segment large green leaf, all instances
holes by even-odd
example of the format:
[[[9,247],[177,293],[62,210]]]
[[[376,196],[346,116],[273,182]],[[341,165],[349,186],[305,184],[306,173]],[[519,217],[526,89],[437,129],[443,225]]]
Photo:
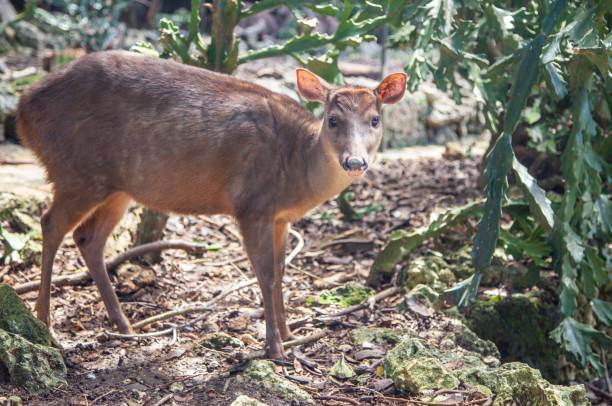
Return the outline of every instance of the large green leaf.
[[[551,336],[557,343],[561,344],[565,349],[573,354],[581,367],[586,366],[591,351],[590,346],[593,341],[609,349],[612,344],[612,338],[588,325],[581,323],[570,317],[566,317],[560,324],[560,325],[551,332]]]
[[[535,215],[539,223],[547,230],[552,230],[554,223],[554,214],[552,209],[550,200],[546,196],[543,190],[538,185],[536,181],[529,173],[526,167],[521,164],[516,157],[513,157],[512,164],[515,173],[517,181],[524,193],[525,197],[529,204],[533,214]]]
[[[501,209],[507,186],[507,176],[511,169],[514,155],[512,149],[509,134],[504,133],[497,141],[493,148],[487,157],[487,167],[485,173],[488,183],[486,188],[487,198],[483,208],[483,216],[478,225],[478,229],[474,240],[474,244],[472,252],[472,257],[474,265],[477,271],[484,272],[488,266],[496,246],[499,233],[499,224],[501,216]]]
[[[598,299],[592,299],[590,303],[591,304],[591,308],[599,320],[607,326],[612,328],[612,303],[603,301]]]
[[[524,51],[524,55],[516,75],[511,91],[510,98],[504,120],[504,132],[508,134],[512,134],[518,124],[521,112],[527,103],[527,99],[531,92],[532,87],[539,72],[540,58],[540,54],[547,38],[542,34],[538,34],[529,44]]]
[[[461,207],[451,209],[442,214],[427,227],[421,227],[410,232],[399,230],[390,236],[385,246],[377,256],[372,266],[372,270],[370,274],[389,273],[395,265],[408,256],[426,240],[442,234],[454,227],[469,216],[478,212],[484,200],[478,200]]]

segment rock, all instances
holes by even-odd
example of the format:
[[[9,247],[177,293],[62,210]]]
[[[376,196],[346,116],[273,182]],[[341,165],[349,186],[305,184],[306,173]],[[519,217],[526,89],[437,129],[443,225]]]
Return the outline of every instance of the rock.
[[[240,395],[229,405],[232,406],[268,406],[264,403],[258,400],[245,395]]]
[[[15,32],[15,37],[20,44],[26,47],[37,49],[39,48],[44,37],[41,31],[33,24],[26,21],[20,21],[12,25]]]
[[[184,390],[184,384],[181,382],[174,382],[170,385],[169,389],[171,392],[176,393],[182,393]]]
[[[243,348],[244,344],[241,340],[222,332],[218,332],[205,335],[201,341],[194,347],[194,352],[201,353],[205,348],[216,349],[221,349],[227,347],[239,348]]]
[[[496,395],[493,406],[511,404],[541,406],[582,406],[590,405],[586,397],[586,392],[583,385],[566,386],[554,385],[543,379],[539,371],[521,363],[507,363],[496,369],[484,369],[463,378],[468,382],[476,384],[481,384],[491,389]]]
[[[401,270],[398,276],[398,285],[411,289],[420,284],[427,285],[435,291],[440,293],[451,287],[455,280],[454,275],[450,270],[449,264],[440,255],[425,255],[414,260],[406,267]]]
[[[306,299],[306,304],[312,306],[312,305],[331,304],[329,303],[339,304],[344,307],[346,307],[361,303],[373,295],[372,289],[366,287],[356,282],[350,281],[342,285],[330,290],[324,290],[317,296],[311,296]]]
[[[352,343],[357,347],[362,347],[364,343],[373,343],[382,346],[388,344],[395,344],[401,340],[403,333],[389,328],[373,327],[360,327],[349,331],[349,337]]]
[[[412,288],[408,295],[414,297],[426,306],[434,309],[434,305],[438,300],[439,294],[428,286],[423,284],[418,284]]]
[[[24,405],[22,399],[18,396],[13,395],[15,396],[11,396],[8,398],[1,396],[0,397],[0,406],[20,406]]]
[[[495,302],[477,300],[473,305],[470,312],[467,316],[466,325],[480,337],[493,341],[501,353],[501,359],[506,362],[513,361],[519,361],[524,362],[540,370],[546,379],[559,380],[559,356],[561,352],[560,346],[549,337],[549,333],[558,323],[559,317],[558,310],[554,305],[540,302],[536,298],[523,295],[514,295]]]
[[[274,369],[274,363],[266,360],[253,360],[247,364],[243,372],[234,377],[230,385],[234,384],[237,388],[241,388],[246,384],[260,386],[270,393],[279,397],[285,401],[281,404],[287,404],[292,401],[302,402],[308,404],[316,404],[309,394],[300,388],[294,383],[277,375]]]
[[[454,389],[458,387],[460,383],[459,379],[437,359],[433,357],[420,357],[410,359],[404,362],[396,368],[389,372],[388,374],[393,380],[396,387],[400,390],[415,393],[422,393],[427,390]]]
[[[59,350],[51,347],[33,343],[18,335],[0,329],[0,369],[4,368],[12,385],[25,387],[28,391],[36,393],[67,384],[65,380],[66,368]]]
[[[119,290],[123,294],[130,294],[145,286],[152,285],[155,281],[155,274],[152,269],[143,267],[137,264],[125,263],[118,268],[116,272],[118,279]]]
[[[33,316],[25,304],[13,289],[8,285],[4,284],[0,284],[0,328],[7,333],[19,335],[33,344],[40,344],[44,346],[53,346],[53,340],[47,326],[41,321]]]

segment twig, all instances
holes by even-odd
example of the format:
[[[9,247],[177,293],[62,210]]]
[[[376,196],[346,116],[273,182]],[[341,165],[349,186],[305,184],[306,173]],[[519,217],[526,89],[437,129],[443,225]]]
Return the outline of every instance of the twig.
[[[153,406],[160,406],[164,404],[174,396],[172,395],[174,394],[170,393],[161,398],[159,401],[152,405]]]
[[[178,240],[169,240],[165,241],[157,241],[137,246],[123,253],[118,255],[106,262],[107,271],[111,271],[114,269],[120,264],[133,258],[153,252],[157,252],[170,249],[180,249],[192,253],[202,253],[207,251],[207,246],[200,244],[196,244]]]
[[[612,384],[610,378],[609,372],[608,371],[606,353],[601,345],[600,346],[600,354],[601,362],[604,368],[604,377],[606,385],[606,389],[608,393],[612,393]]]
[[[294,248],[290,253],[285,259],[285,265],[288,265],[302,249],[304,246],[304,240],[300,233],[294,230],[293,228],[289,227],[289,233],[293,235],[298,241],[298,242]]]
[[[172,333],[177,329],[175,328],[171,328],[167,329],[154,332],[138,334],[134,333],[128,334],[117,333],[111,332],[105,329],[103,333],[111,337],[122,339],[133,339],[148,338],[166,335]]]
[[[312,395],[312,398],[316,400],[333,400],[352,404],[353,405],[359,406],[359,402],[358,402],[353,399],[346,397],[340,396],[320,395]]]
[[[121,263],[133,258],[147,253],[160,251],[170,249],[181,249],[193,253],[205,252],[208,249],[203,245],[190,243],[178,240],[170,240],[166,241],[158,241],[151,243],[141,245],[133,248],[105,262],[107,271],[112,271]],[[57,287],[61,286],[78,285],[85,283],[91,280],[91,276],[88,270],[77,274],[57,277],[52,279],[52,285]],[[36,290],[40,288],[40,281],[33,281],[15,286],[15,291],[20,294]]]
[[[231,264],[235,264],[248,260],[248,257],[245,255],[239,257],[235,259],[229,259],[224,261],[209,263],[203,261],[198,263],[200,263],[205,266],[217,267]]]
[[[395,287],[392,287],[378,293],[367,300],[359,304],[351,306],[345,309],[332,314],[328,314],[321,318],[316,318],[322,320],[328,318],[333,318],[345,315],[351,313],[369,306],[371,302],[376,302],[380,301],[397,293],[399,288]]]
[[[4,269],[0,270],[0,282],[2,279],[10,270],[11,269],[10,266],[6,266]]]
[[[311,342],[316,341],[324,337],[329,333],[325,329],[318,332],[312,334],[308,336],[293,340],[289,341],[283,343],[283,348],[287,349],[296,346],[306,344]],[[245,361],[265,356],[265,350],[252,351],[254,352],[241,355],[241,359]]]
[[[589,383],[585,383],[585,386],[589,388],[591,390],[599,395],[609,400],[612,400],[612,394],[601,389],[600,389],[593,385]]]
[[[255,284],[258,280],[256,278],[252,278],[224,291],[214,298],[204,304],[200,305],[187,307],[170,311],[153,316],[133,324],[132,327],[136,329],[158,321],[165,320],[174,316],[189,313],[202,312],[211,311],[210,307],[217,302],[226,296],[245,287]]]
[[[108,392],[103,394],[99,396],[93,400],[92,400],[91,404],[93,405],[94,404],[99,400],[117,391],[117,389],[113,389],[109,391]]]

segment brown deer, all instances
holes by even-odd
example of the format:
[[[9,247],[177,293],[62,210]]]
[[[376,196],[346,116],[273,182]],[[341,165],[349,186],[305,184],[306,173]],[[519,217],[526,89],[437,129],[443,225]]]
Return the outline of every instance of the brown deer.
[[[288,224],[299,219],[308,211],[341,191],[353,180],[363,174],[378,148],[382,134],[380,113],[383,103],[397,103],[406,89],[406,74],[391,74],[375,89],[346,86],[331,86],[304,69],[297,69],[297,83],[300,94],[307,100],[324,103],[324,118],[321,122],[294,100],[261,87],[229,76],[169,61],[122,51],[92,53],[57,69],[32,86],[20,100],[18,110],[18,131],[23,143],[33,151],[45,167],[54,192],[52,203],[41,219],[43,242],[41,285],[36,306],[38,318],[49,325],[51,276],[55,254],[66,233],[76,227],[73,237],[99,290],[111,320],[122,334],[133,332],[122,310],[105,268],[103,254],[105,242],[132,199],[151,208],[183,214],[228,214],[236,219],[263,295],[266,324],[266,355],[275,359],[284,355],[282,341],[292,337],[286,321],[281,289]]]

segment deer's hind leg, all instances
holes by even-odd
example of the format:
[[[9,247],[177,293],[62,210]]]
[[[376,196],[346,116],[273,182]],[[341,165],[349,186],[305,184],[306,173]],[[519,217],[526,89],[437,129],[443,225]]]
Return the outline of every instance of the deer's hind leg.
[[[124,334],[132,332],[129,321],[122,311],[121,306],[112,286],[104,261],[104,249],[107,238],[122,217],[131,199],[128,195],[118,192],[112,194],[100,205],[93,212],[84,222],[80,224],[74,232],[73,237],[86,263],[91,275],[99,290],[111,321],[117,325],[119,331]]]

